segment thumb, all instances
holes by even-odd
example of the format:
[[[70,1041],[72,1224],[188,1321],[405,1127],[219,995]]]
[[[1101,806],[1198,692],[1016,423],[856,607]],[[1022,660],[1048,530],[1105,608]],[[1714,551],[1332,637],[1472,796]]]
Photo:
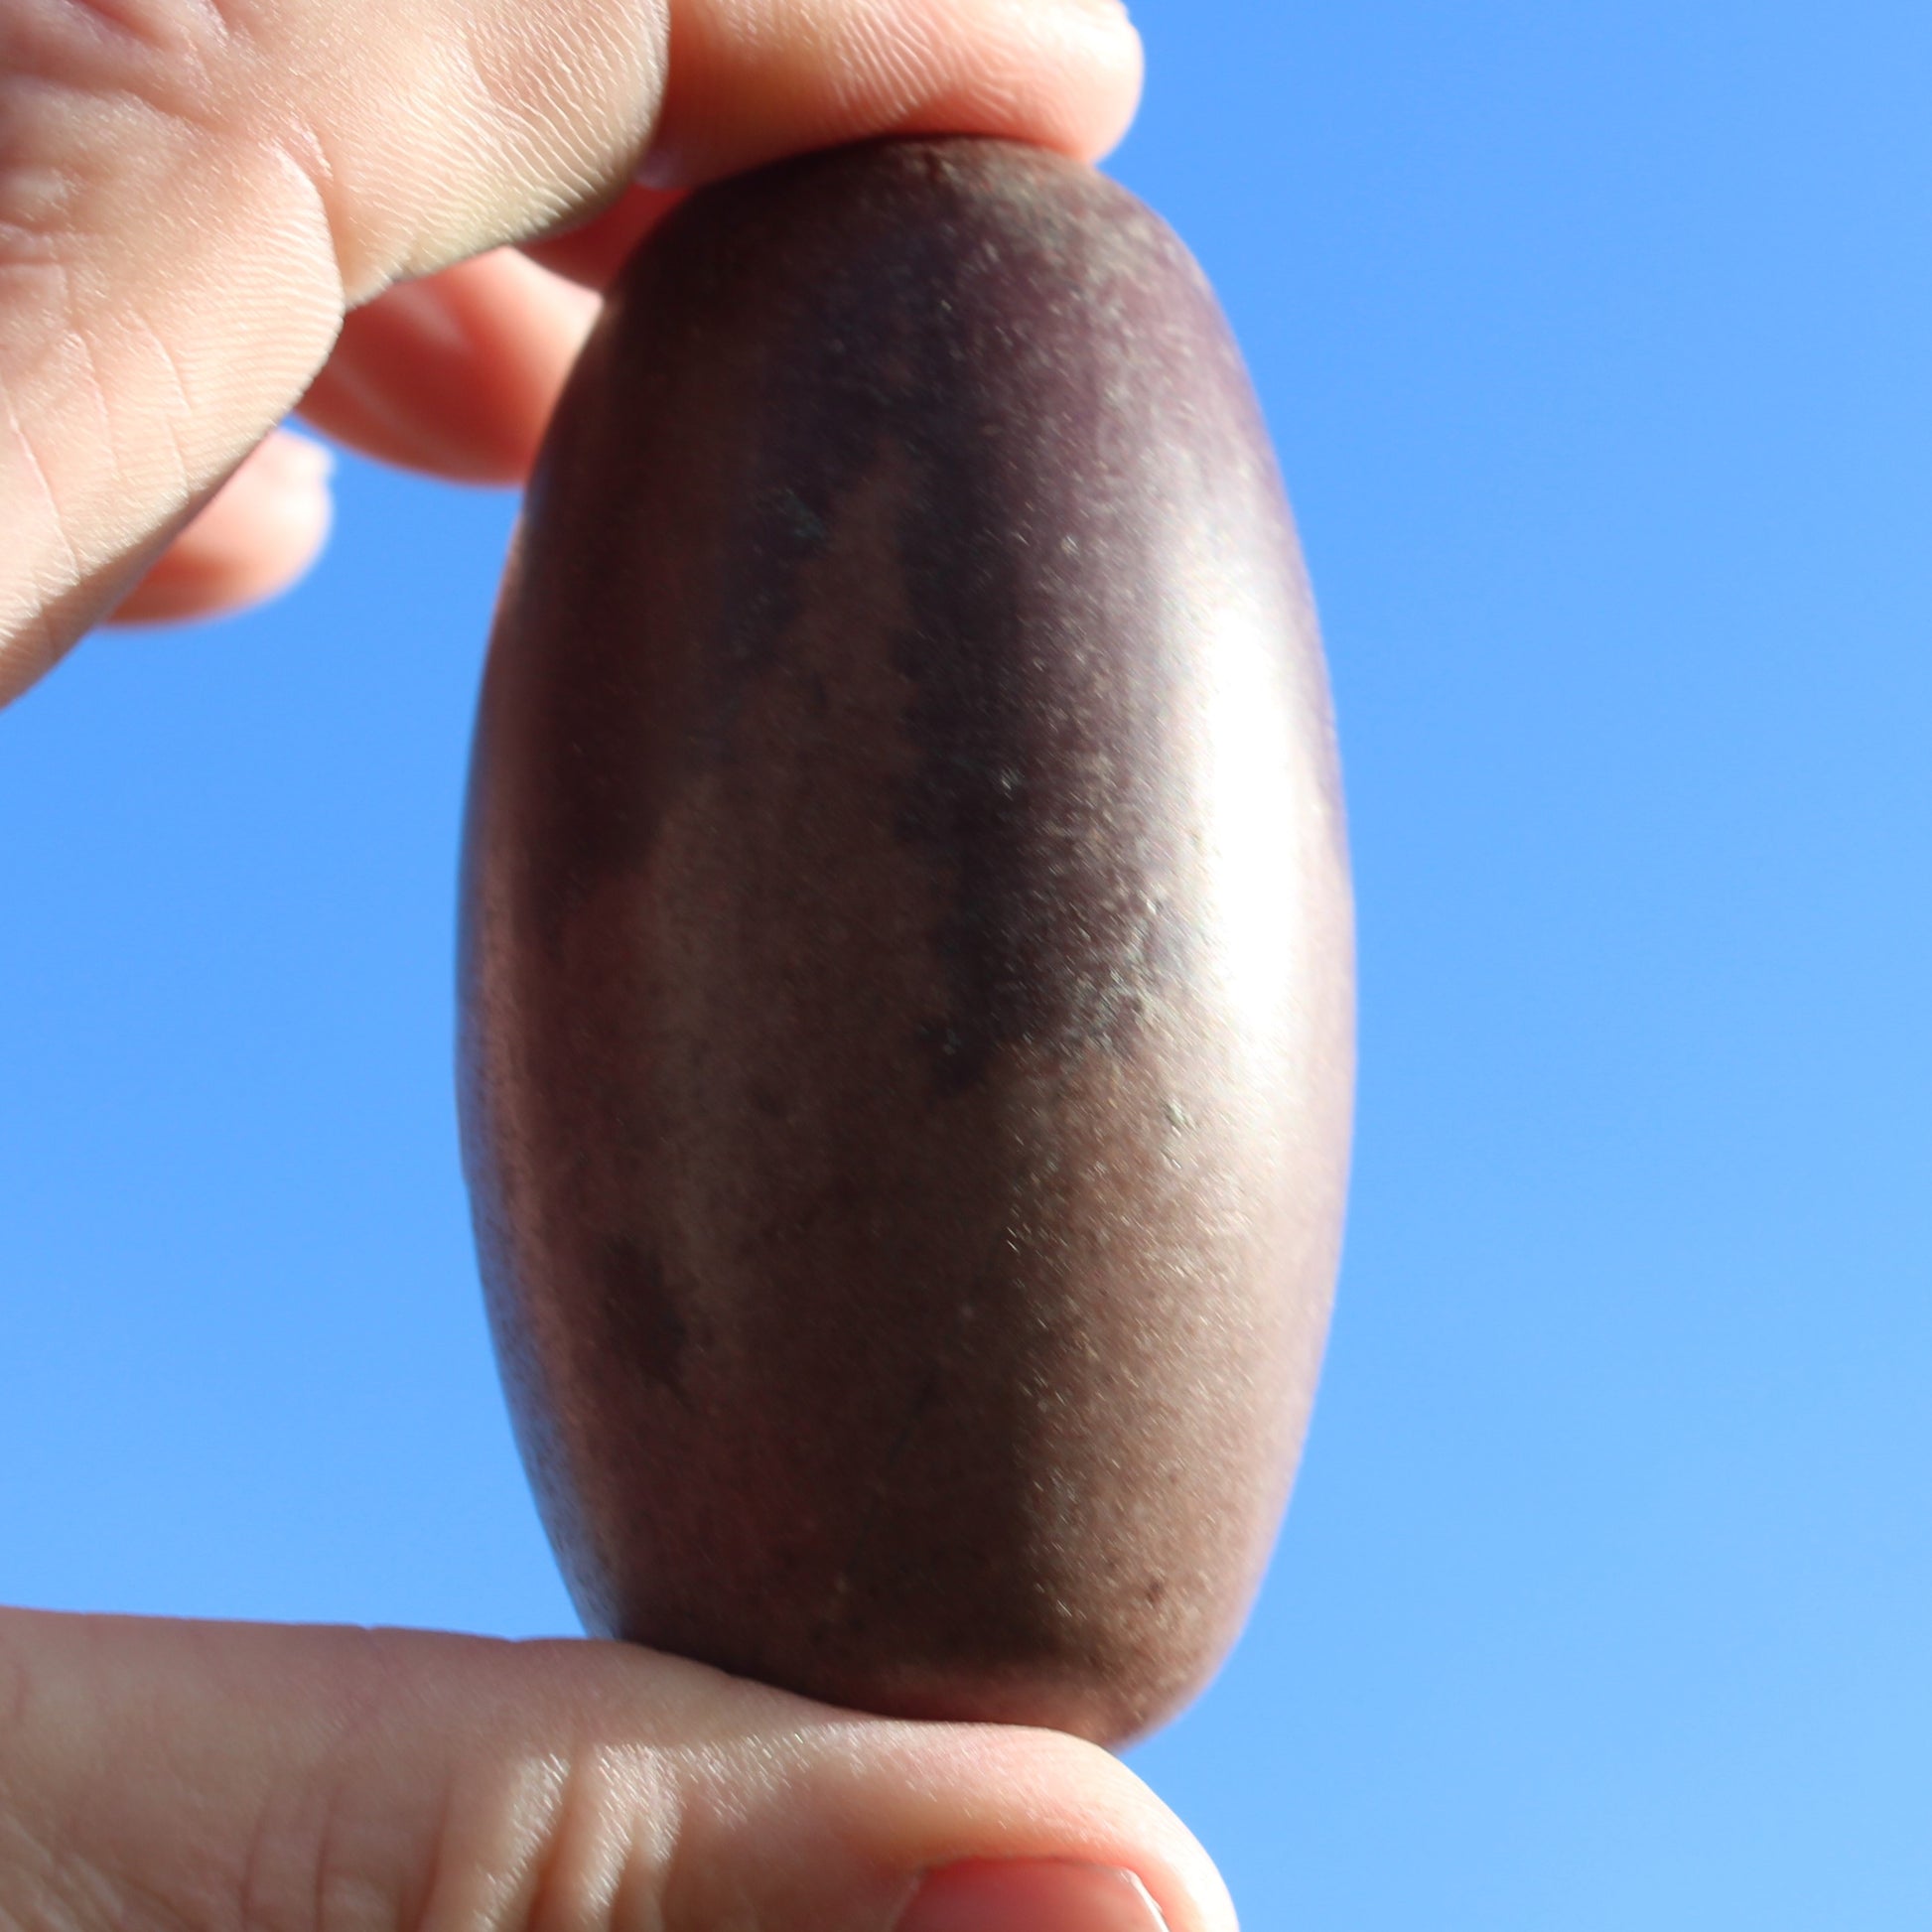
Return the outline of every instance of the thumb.
[[[870,1721],[629,1647],[579,1642],[514,1645],[413,1633],[171,1623],[0,1612],[0,1922],[106,1932],[132,1927],[276,1928],[276,1932],[387,1932],[402,1925],[489,1932],[1232,1932],[1232,1911],[1205,1856],[1134,1776],[1099,1749],[1050,1732]]]
[[[616,195],[642,160],[666,183],[726,172],[784,150],[899,130],[999,133],[1096,154],[1120,132],[1138,84],[1138,46],[1113,0],[0,0],[0,702],[22,690],[100,615],[303,392],[325,360],[346,311],[395,281],[551,228]]]

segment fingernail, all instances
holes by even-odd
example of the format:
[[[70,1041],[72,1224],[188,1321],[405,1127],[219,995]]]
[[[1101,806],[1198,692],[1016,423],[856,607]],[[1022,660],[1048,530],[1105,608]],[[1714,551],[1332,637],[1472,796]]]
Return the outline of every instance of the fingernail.
[[[1138,1876],[1121,1868],[1063,1861],[983,1862],[953,1863],[928,1872],[897,1922],[894,1932],[1167,1932],[1166,1921]]]

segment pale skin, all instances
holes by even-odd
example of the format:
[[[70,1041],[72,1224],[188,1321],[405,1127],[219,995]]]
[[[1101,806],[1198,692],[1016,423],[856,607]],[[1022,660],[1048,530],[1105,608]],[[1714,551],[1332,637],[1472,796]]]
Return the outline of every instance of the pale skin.
[[[512,483],[523,476],[603,279],[678,190],[787,152],[895,130],[999,133],[1097,158],[1124,130],[1140,86],[1139,44],[1113,0],[0,0],[0,702],[20,695],[98,622],[216,616],[292,583],[323,546],[331,515],[326,462],[281,424],[293,411],[365,453],[453,479]],[[1230,1932],[1233,1913],[1206,1855],[1141,1783],[1103,1751],[1042,1731],[889,1723],[833,1711],[653,1653],[590,1642],[516,1645],[426,1634],[214,1625],[0,1611],[0,1926],[94,1932],[147,1927],[350,1932],[419,1925],[473,1932],[890,1932],[928,1872],[952,1873],[926,1895],[935,1932],[1150,1932],[1143,1887],[1174,1932]]]

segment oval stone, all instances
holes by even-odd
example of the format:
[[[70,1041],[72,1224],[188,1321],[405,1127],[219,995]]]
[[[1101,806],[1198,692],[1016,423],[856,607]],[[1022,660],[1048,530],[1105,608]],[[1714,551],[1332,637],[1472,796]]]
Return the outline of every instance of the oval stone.
[[[464,1143],[488,1303],[520,1440],[549,1530],[586,1624],[837,1703],[894,1715],[1044,1724],[1116,1743],[1168,1717],[1203,1684],[1236,1636],[1268,1558],[1297,1458],[1325,1329],[1344,1192],[1352,1062],[1351,933],[1343,824],[1317,632],[1273,456],[1241,361],[1200,272],[1167,226],[1123,189],[1077,164],[1012,144],[964,139],[885,142],[781,165],[691,197],[632,258],[574,375],[541,459],[506,581],[481,704],[467,833],[462,970]]]

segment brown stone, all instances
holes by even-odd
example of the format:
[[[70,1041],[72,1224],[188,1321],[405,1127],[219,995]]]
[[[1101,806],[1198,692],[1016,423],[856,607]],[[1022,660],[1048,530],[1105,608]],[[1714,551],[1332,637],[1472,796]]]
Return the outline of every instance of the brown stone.
[[[1320,651],[1285,501],[1251,389],[1208,288],[1173,234],[1125,191],[1076,164],[1007,143],[922,139],[795,161],[698,194],[633,258],[574,377],[539,467],[490,652],[473,769],[463,959],[465,1147],[489,1304],[523,1450],[586,1624],[836,1702],[891,1714],[1042,1723],[1114,1742],[1160,1722],[1201,1686],[1236,1635],[1268,1556],[1297,1456],[1326,1322],[1344,1186],[1351,1062],[1350,922],[1342,823]]]

